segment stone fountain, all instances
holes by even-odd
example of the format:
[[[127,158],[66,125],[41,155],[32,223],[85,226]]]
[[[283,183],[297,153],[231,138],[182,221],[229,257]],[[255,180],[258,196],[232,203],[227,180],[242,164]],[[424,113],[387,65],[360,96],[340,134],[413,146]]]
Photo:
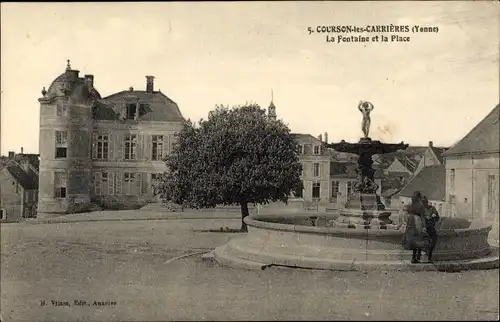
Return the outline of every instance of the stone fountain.
[[[370,114],[374,107],[372,103],[360,101],[358,108],[363,113],[362,129],[365,136],[357,143],[349,143],[342,141],[339,143],[328,144],[328,147],[332,148],[336,151],[358,155],[357,180],[353,188],[353,193],[349,196],[344,210],[339,211],[339,217],[335,220],[330,221],[329,225],[338,227],[351,228],[378,229],[396,229],[400,227],[393,225],[390,219],[391,212],[386,209],[377,192],[378,186],[374,180],[374,173],[372,156],[378,154],[386,154],[395,152],[399,150],[405,150],[409,145],[402,142],[397,144],[389,144],[378,141],[372,141],[369,135],[370,121],[371,123]]]
[[[411,252],[402,248],[404,226],[393,224],[390,218],[392,212],[399,215],[396,210],[386,209],[377,192],[378,188],[374,181],[374,173],[372,156],[376,154],[384,154],[406,149],[408,145],[402,142],[398,144],[389,144],[369,139],[370,113],[373,109],[373,104],[366,102],[360,102],[358,108],[363,114],[362,126],[364,137],[357,143],[343,142],[328,145],[337,151],[359,155],[357,172],[358,178],[353,193],[349,196],[345,209],[339,210],[337,214],[325,213],[318,213],[313,216],[309,213],[279,214],[264,214],[250,215],[244,219],[249,231],[242,237],[233,239],[203,257],[208,260],[214,260],[227,266],[263,269],[269,266],[281,266],[335,270],[366,270],[370,269],[383,270],[395,269],[428,270],[455,270],[499,268],[498,247],[489,246],[488,235],[492,227],[489,223],[455,218],[442,217],[437,225],[438,240],[434,253],[434,264],[410,264]]]

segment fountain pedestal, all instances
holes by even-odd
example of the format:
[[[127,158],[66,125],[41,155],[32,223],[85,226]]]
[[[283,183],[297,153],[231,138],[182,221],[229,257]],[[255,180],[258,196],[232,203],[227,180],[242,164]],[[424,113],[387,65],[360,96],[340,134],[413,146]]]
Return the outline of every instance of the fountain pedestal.
[[[359,156],[357,173],[358,177],[354,188],[354,192],[349,196],[344,209],[339,210],[339,217],[331,223],[335,226],[345,228],[380,229],[395,228],[390,219],[391,211],[386,210],[378,192],[378,186],[374,181],[374,173],[372,156],[376,154],[384,154],[396,152],[398,150],[406,149],[409,145],[402,142],[398,144],[388,144],[377,141],[373,141],[368,137],[360,139],[359,143],[348,143],[344,141],[327,146],[339,152],[355,154]]]

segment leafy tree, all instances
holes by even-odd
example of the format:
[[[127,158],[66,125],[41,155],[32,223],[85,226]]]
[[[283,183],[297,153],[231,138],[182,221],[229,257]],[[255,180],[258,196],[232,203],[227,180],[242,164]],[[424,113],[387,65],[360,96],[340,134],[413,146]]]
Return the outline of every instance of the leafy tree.
[[[188,120],[179,133],[171,155],[167,156],[165,160],[169,170],[165,172],[158,187],[160,195],[165,202],[172,202],[197,209],[204,208],[212,208],[218,205],[229,205],[240,204],[242,220],[241,231],[248,231],[243,219],[249,215],[248,204],[265,204],[271,201],[279,201],[286,202],[291,191],[302,190],[302,182],[300,178],[301,168],[296,151],[296,143],[291,135],[288,127],[281,121],[268,118],[265,112],[256,103],[231,108],[220,106],[210,112],[207,120],[202,120],[196,125]]]

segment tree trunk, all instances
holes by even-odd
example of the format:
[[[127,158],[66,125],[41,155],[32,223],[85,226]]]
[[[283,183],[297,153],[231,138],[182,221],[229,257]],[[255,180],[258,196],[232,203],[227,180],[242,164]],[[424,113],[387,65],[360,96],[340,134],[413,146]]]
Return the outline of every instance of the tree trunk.
[[[241,230],[242,232],[246,232],[248,231],[246,223],[244,221],[245,217],[249,216],[248,203],[246,202],[242,202],[241,205],[241,213],[242,217],[241,226]]]

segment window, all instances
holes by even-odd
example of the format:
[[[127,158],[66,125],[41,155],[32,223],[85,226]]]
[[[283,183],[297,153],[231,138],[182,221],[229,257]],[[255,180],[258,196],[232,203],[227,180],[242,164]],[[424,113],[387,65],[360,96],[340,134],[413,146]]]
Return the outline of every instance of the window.
[[[67,177],[67,173],[65,172],[56,172],[54,176],[55,197],[56,198],[61,199],[65,199],[66,197]]]
[[[67,106],[61,103],[57,105],[57,116],[67,116]]]
[[[152,160],[162,160],[163,156],[163,136],[158,135],[154,135],[153,137],[152,135]]]
[[[313,183],[312,188],[312,198],[315,199],[319,199],[320,197],[320,183]]]
[[[135,119],[136,114],[137,104],[133,103],[134,104],[126,104],[126,119],[132,120]]]
[[[106,195],[108,192],[110,185],[109,186],[108,173],[106,172],[96,172],[94,175],[94,189],[95,195]]]
[[[450,174],[450,186],[453,190],[455,186],[455,169],[451,169]]]
[[[126,135],[125,140],[125,159],[128,160],[135,160],[137,156],[136,156],[137,136],[138,135]]]
[[[313,147],[313,154],[315,155],[319,155],[320,153],[320,146],[316,145]]]
[[[299,155],[303,154],[304,150],[304,149],[303,145],[298,145],[297,147],[297,151]]]
[[[312,153],[312,145],[310,144],[306,144],[305,143],[304,148],[303,154],[308,155]]]
[[[123,194],[128,195],[140,195],[141,193],[141,174],[139,173],[124,173],[123,180]]]
[[[320,175],[320,164],[318,163],[313,163],[313,176],[315,177],[319,177]]]
[[[96,155],[96,159],[101,160],[106,160],[108,159],[109,151],[109,135],[107,134],[98,134],[96,138],[96,150],[97,148]]]
[[[493,211],[496,203],[495,200],[495,198],[497,195],[495,191],[496,185],[495,175],[488,175],[488,197],[487,203],[488,211]]]
[[[132,195],[133,193],[133,186],[135,173],[124,173],[123,184],[123,191],[125,195]]]
[[[56,158],[66,158],[67,156],[67,132],[65,131],[56,131]]]
[[[293,194],[295,198],[303,198],[303,189],[301,188],[297,188],[299,189],[294,189]]]
[[[332,197],[335,198],[338,196],[339,190],[339,183],[340,185],[339,181],[332,181]]]
[[[5,209],[0,209],[0,219],[5,219],[6,217],[6,213]]]
[[[116,173],[115,176],[115,194],[117,195],[121,195],[123,192],[123,182],[122,173]]]
[[[162,174],[160,173],[151,173],[151,180],[153,183],[158,182],[161,178]]]

